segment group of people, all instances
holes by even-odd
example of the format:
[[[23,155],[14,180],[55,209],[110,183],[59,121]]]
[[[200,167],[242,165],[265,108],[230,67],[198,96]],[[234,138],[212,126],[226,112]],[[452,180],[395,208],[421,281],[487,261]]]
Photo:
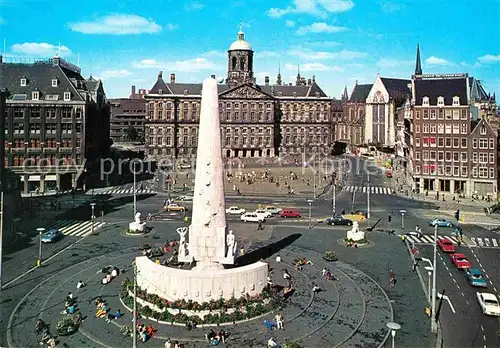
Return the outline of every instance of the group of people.
[[[325,268],[323,268],[321,274],[322,274],[322,278],[326,280],[336,280],[336,279],[333,275],[329,269]]]
[[[146,342],[149,338],[153,337],[157,330],[158,329],[153,328],[153,326],[152,325],[146,326],[143,324],[137,323],[136,329],[142,342]]]
[[[184,344],[180,343],[177,340],[172,343],[173,342],[169,339],[168,338],[164,345],[164,348],[184,348]]]
[[[56,341],[52,334],[51,334],[49,330],[49,326],[40,318],[38,318],[36,323],[35,326],[35,333],[40,334],[41,334],[40,345],[45,345],[45,343],[48,347],[52,348],[56,347]]]
[[[103,278],[101,283],[105,285],[108,284],[115,278],[119,275],[120,271],[117,267],[110,266],[102,269]]]
[[[228,334],[223,330],[214,331],[213,329],[210,329],[208,333],[205,336],[206,340],[211,344],[209,345],[215,346],[219,344],[220,343],[225,343],[226,337],[227,339]]]

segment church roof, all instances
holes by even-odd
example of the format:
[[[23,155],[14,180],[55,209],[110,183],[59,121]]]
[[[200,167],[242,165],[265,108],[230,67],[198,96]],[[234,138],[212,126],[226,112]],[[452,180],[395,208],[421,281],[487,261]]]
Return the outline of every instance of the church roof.
[[[251,46],[244,38],[244,33],[240,27],[240,30],[237,35],[237,40],[232,43],[229,49],[229,51],[237,50],[241,50],[252,51],[252,47]]]
[[[382,81],[389,94],[390,97],[395,98],[402,96],[402,95],[406,96],[410,95],[410,90],[407,85],[411,83],[411,81],[410,80],[390,78],[381,78]]]
[[[481,101],[485,101],[490,99],[489,95],[488,94],[483,87],[480,81],[480,80],[470,77],[470,87],[471,89],[470,94],[471,100]]]
[[[359,85],[355,85],[350,97],[349,102],[354,103],[364,103],[366,100],[372,88],[373,84],[361,84]]]

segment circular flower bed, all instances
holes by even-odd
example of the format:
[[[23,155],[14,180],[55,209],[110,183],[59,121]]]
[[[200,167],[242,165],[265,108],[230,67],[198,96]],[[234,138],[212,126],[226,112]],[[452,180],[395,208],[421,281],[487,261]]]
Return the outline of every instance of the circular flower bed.
[[[324,260],[330,262],[338,261],[338,258],[335,252],[330,251],[326,251],[324,256],[323,257]]]
[[[58,322],[56,326],[56,330],[57,334],[61,336],[65,336],[70,335],[78,331],[79,325],[75,323],[72,317],[70,316],[65,316]]]
[[[136,304],[141,315],[165,322],[185,324],[187,323],[206,324],[220,324],[244,320],[254,318],[275,310],[278,310],[284,307],[285,302],[281,296],[275,294],[271,291],[264,290],[259,296],[246,296],[238,299],[234,298],[226,300],[222,298],[201,303],[183,300],[170,301],[155,294],[150,294],[145,291],[137,288],[137,298],[152,306]],[[133,299],[131,290],[133,286],[132,282],[127,278],[123,284],[122,290],[120,295],[123,302],[129,308],[133,308]],[[203,315],[196,315],[196,312],[206,311],[207,313]],[[192,316],[184,312],[194,313]]]

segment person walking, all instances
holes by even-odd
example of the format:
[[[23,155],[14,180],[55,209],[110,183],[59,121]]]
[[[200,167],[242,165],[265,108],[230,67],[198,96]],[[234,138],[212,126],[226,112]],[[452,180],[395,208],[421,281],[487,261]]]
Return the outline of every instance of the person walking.
[[[256,230],[264,230],[263,220],[262,222],[262,220],[258,222],[258,229]]]

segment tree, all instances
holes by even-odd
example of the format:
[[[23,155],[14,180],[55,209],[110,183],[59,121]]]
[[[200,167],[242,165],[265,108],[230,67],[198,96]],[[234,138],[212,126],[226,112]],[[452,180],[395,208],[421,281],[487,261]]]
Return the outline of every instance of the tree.
[[[139,140],[139,133],[135,127],[129,126],[125,133],[126,134],[126,138],[131,142],[135,142]]]

